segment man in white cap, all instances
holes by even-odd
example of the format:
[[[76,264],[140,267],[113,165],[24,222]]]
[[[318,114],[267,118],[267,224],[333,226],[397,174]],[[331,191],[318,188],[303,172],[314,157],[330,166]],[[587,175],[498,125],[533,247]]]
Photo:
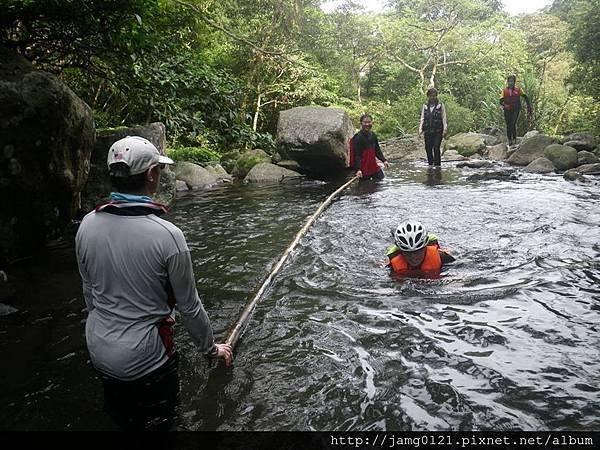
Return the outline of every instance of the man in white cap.
[[[167,211],[165,206],[152,200],[151,196],[156,192],[164,164],[174,164],[171,159],[161,154],[152,143],[142,137],[128,136],[114,143],[109,150],[107,162],[112,183],[117,192],[112,192],[108,203],[98,206],[83,219],[76,237],[76,251],[88,315],[86,323],[86,339],[92,365],[99,371],[104,387],[106,410],[119,425],[126,428],[169,427],[179,392],[178,359],[173,340],[173,307],[177,307],[185,326],[199,350],[208,357],[223,360],[228,367],[233,359],[230,345],[214,343],[210,322],[197,293],[189,249],[181,229],[159,217]]]

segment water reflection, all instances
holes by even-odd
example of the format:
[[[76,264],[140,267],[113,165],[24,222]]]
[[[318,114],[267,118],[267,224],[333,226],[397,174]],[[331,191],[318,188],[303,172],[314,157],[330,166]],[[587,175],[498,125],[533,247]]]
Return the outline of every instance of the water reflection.
[[[178,411],[186,430],[224,430],[469,430],[473,429],[580,430],[600,429],[600,334],[600,298],[599,193],[593,186],[576,186],[558,178],[525,174],[516,181],[466,183],[469,170],[461,171],[448,164],[439,175],[419,163],[393,165],[381,183],[355,183],[319,217],[265,293],[241,339],[232,371],[207,365],[181,326],[176,330],[180,355],[181,403]],[[111,429],[102,411],[102,391],[89,366],[83,333],[83,303],[75,264],[68,267],[50,261],[40,267],[22,291],[22,312],[0,319],[0,353],[8,370],[2,380],[0,423],[7,429]],[[230,186],[186,196],[177,206],[173,219],[188,237],[199,290],[218,338],[223,336],[308,216],[340,183],[305,183],[270,187]],[[459,258],[437,280],[407,280],[398,284],[381,263],[391,242],[390,231],[404,217],[417,217],[441,238],[442,245]]]
[[[427,177],[424,184],[428,186],[433,186],[443,184],[442,170],[441,167],[429,167],[426,173]]]

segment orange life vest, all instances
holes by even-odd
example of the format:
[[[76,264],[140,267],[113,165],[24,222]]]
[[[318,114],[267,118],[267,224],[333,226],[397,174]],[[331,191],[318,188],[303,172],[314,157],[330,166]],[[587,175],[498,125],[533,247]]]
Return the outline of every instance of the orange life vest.
[[[512,89],[506,87],[503,90],[503,100],[505,109],[521,109],[521,95],[522,91],[520,87],[515,87]]]
[[[440,274],[442,263],[438,248],[438,245],[427,245],[425,257],[423,261],[418,269],[411,269],[403,255],[400,253],[391,259],[390,262],[392,268],[395,273],[406,276],[436,276]]]

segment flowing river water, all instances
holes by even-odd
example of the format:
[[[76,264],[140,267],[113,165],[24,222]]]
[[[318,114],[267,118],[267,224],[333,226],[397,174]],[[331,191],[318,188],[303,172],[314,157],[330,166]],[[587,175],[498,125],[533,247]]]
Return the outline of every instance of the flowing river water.
[[[199,430],[600,430],[600,193],[597,185],[571,184],[558,175],[545,176],[521,174],[517,180],[469,182],[465,178],[474,171],[445,166],[441,178],[429,175],[421,163],[394,164],[381,184],[353,183],[317,220],[266,291],[238,344],[233,370],[210,366],[193,346],[184,328],[178,327],[182,397],[179,413],[182,428]],[[63,247],[16,269],[15,275],[29,280],[12,287],[16,313],[0,317],[0,356],[2,363],[0,428],[16,430],[110,429],[114,427],[102,410],[102,388],[90,366],[85,346],[83,301],[72,249]],[[283,185],[255,187],[230,185],[182,196],[171,218],[183,230],[191,247],[198,287],[218,338],[222,338],[309,215],[341,182],[305,181]],[[384,266],[386,249],[392,242],[390,229],[407,216],[421,220],[457,258],[440,280],[396,280]]]

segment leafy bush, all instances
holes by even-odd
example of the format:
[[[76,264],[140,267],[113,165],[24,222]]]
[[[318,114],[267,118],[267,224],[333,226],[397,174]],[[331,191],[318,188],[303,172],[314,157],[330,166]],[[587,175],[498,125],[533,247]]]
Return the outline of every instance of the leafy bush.
[[[176,148],[167,149],[167,155],[175,161],[185,161],[203,165],[204,164],[211,161],[216,161],[220,159],[221,154],[214,150],[208,148],[198,147],[180,147]]]

